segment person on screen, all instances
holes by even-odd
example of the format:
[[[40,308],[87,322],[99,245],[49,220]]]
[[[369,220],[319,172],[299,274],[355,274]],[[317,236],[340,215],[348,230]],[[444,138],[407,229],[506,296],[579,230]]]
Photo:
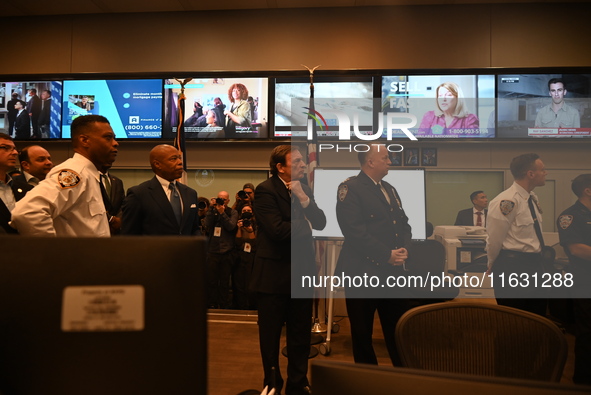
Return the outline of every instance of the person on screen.
[[[30,89],[28,94],[30,98],[27,103],[26,109],[29,115],[32,126],[32,138],[40,138],[41,136],[38,122],[41,111],[42,105],[42,100],[37,94],[37,89]]]
[[[454,226],[479,226],[486,227],[486,216],[488,211],[486,208],[488,204],[488,200],[487,196],[483,191],[479,190],[470,194],[470,201],[474,204],[472,208],[461,210],[458,212]]]
[[[29,139],[31,136],[30,120],[30,116],[25,107],[25,103],[21,101],[17,101],[14,107],[17,111],[17,115],[15,121],[14,130],[15,128],[15,139]]]
[[[51,105],[52,101],[51,96],[51,92],[48,90],[43,90],[41,93],[41,107],[40,112],[38,117],[38,121],[39,133],[40,133],[39,138],[50,138],[50,127]]]
[[[225,128],[226,123],[224,114],[226,106],[219,97],[215,97],[217,98],[214,98],[214,105],[213,112],[214,110],[217,114],[217,119],[216,123],[218,123],[218,126]]]
[[[87,96],[83,96],[82,98],[77,104],[79,107],[87,111],[90,111],[91,109],[91,104],[88,97]]]
[[[12,98],[7,103],[6,109],[7,109],[8,126],[8,130],[7,132],[10,136],[14,137],[14,127],[18,113],[18,111],[15,107],[16,103],[20,101],[18,92],[13,92],[11,96]]]
[[[437,87],[436,92],[436,109],[432,111],[428,111],[423,117],[420,126],[420,132],[435,136],[440,135],[454,135],[454,129],[473,129],[476,133],[479,126],[479,118],[474,114],[470,113],[467,107],[460,87],[456,83],[450,82],[444,82]],[[470,137],[470,134],[465,135]]]
[[[566,87],[562,79],[554,78],[548,81],[549,94],[552,99],[552,103],[542,108],[537,114],[535,122],[535,127],[546,128],[580,128],[580,116],[578,110],[569,105],[564,102],[564,98],[567,93]]]
[[[239,129],[244,129],[245,132],[250,132],[252,127],[250,122],[252,122],[250,105],[247,101],[248,95],[248,90],[245,85],[239,83],[235,83],[228,89],[228,98],[232,104],[230,110],[226,110],[223,115],[226,115],[226,125],[225,129],[226,133],[226,138],[234,138]]]
[[[383,179],[388,173],[391,162],[385,145],[372,144],[369,152],[359,152],[358,157],[361,169],[357,176],[345,180],[338,186],[336,212],[338,223],[344,237],[344,242],[334,275],[342,278],[362,276],[379,278],[380,284],[386,284],[386,279],[405,275],[404,264],[412,255],[409,251],[412,237],[411,230],[398,193],[394,187]],[[396,348],[395,329],[398,320],[409,308],[407,292],[402,288],[373,288],[368,285],[356,286],[351,283],[345,285],[346,306],[349,316],[354,362],[377,365],[378,361],[373,346],[372,336],[375,312],[378,312],[386,345],[392,364],[400,366],[401,362]]]
[[[29,236],[110,237],[110,232],[108,218],[100,186],[100,169],[114,162],[118,151],[118,143],[115,138],[115,134],[107,118],[97,115],[78,116],[71,124],[73,157],[54,167],[43,181],[18,202],[12,214],[11,226],[15,227],[22,235]]]

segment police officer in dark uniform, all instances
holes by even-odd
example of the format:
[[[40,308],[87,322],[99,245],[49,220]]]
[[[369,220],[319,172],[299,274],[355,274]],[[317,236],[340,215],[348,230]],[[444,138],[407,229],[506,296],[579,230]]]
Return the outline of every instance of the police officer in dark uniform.
[[[376,309],[379,315],[387,348],[393,364],[397,366],[401,363],[397,354],[394,335],[396,323],[402,314],[408,309],[407,292],[401,288],[386,286],[387,276],[404,276],[404,264],[409,255],[407,249],[410,245],[411,231],[398,194],[393,186],[381,180],[387,175],[391,163],[385,145],[372,144],[370,151],[359,153],[358,158],[361,165],[361,171],[357,176],[346,180],[338,187],[337,206],[337,219],[345,240],[334,274],[344,280],[347,309],[350,321],[354,359],[356,363],[378,364],[372,343],[373,322]]]
[[[589,299],[589,284],[591,284],[591,174],[583,174],[575,178],[572,183],[572,190],[579,199],[576,203],[562,212],[557,221],[560,243],[564,248],[570,262],[573,284],[572,290],[576,329],[575,358],[575,367],[573,382],[577,384],[591,385],[591,299]]]

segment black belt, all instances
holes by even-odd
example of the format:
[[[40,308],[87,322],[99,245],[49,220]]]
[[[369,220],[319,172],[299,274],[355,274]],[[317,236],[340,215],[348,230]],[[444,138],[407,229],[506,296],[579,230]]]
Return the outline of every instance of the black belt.
[[[522,252],[518,251],[508,250],[501,250],[499,255],[503,257],[504,258],[520,258],[527,259],[542,258],[542,256],[541,252],[535,253]]]

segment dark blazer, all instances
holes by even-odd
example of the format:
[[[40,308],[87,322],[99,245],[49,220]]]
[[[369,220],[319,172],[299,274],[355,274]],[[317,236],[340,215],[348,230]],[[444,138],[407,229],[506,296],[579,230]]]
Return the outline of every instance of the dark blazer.
[[[12,188],[14,197],[17,202],[24,197],[27,192],[33,188],[33,186],[29,185],[23,177],[13,177],[11,187]],[[8,233],[18,233],[15,229],[8,225],[11,219],[11,214],[10,212],[2,200],[0,200],[0,226]]]
[[[41,102],[42,106],[39,114],[38,121],[39,125],[48,125],[50,122],[51,107],[52,99],[48,99],[43,102]]]
[[[121,216],[122,212],[122,207],[123,201],[125,197],[125,192],[123,182],[120,178],[114,176],[109,173],[109,178],[111,185],[111,192],[109,197],[111,202],[111,209],[109,214],[113,216]]]
[[[20,114],[17,115],[15,122],[15,139],[29,139],[31,131],[30,121],[30,117],[26,110],[22,110]]]
[[[389,204],[381,190],[365,172],[360,172],[357,176],[344,181],[339,187],[337,194],[337,205],[336,210],[338,223],[345,239],[337,264],[335,274],[339,275],[342,271],[349,276],[366,274],[381,276],[391,275],[400,268],[394,267],[388,263],[391,255],[391,251],[400,248],[408,248],[410,260],[412,254],[410,250],[411,242],[411,228],[397,192],[392,185],[382,180],[382,183],[390,198]]]
[[[170,202],[157,178],[153,178],[141,184],[128,189],[127,195],[123,201],[122,209],[123,213],[121,235],[200,235],[200,221],[198,215],[198,199],[197,192],[187,186],[177,182],[177,187],[181,195],[183,206],[183,215],[182,222],[179,227]]]
[[[470,209],[461,210],[458,212],[454,225],[457,226],[475,226],[473,216],[473,208],[468,208]],[[484,212],[484,216],[483,220],[485,220],[487,215],[487,209],[485,209]]]
[[[293,203],[288,191],[284,184],[278,176],[274,176],[258,185],[255,191],[256,199],[256,216],[258,229],[257,240],[257,251],[254,264],[250,287],[252,291],[257,292],[275,294],[291,294],[291,270],[293,266],[296,273],[316,273],[314,248],[310,223],[314,229],[322,230],[326,224],[326,217],[316,204],[310,188],[305,185],[301,186],[310,199],[310,203],[304,210],[297,199],[293,198]],[[292,259],[292,249],[296,252]],[[293,280],[297,282],[297,274]]]

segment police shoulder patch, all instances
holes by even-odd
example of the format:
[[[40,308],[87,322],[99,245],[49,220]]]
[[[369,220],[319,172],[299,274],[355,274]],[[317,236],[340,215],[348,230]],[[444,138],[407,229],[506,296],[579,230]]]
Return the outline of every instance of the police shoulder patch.
[[[573,216],[571,215],[563,215],[558,218],[558,220],[559,226],[564,230],[565,230],[571,225],[573,220]]]
[[[344,183],[340,185],[338,189],[338,198],[341,202],[344,201],[347,195],[348,191],[348,186]]]
[[[506,216],[512,212],[515,206],[515,202],[514,202],[511,200],[501,200],[499,207],[500,207],[501,213],[505,216]]]
[[[69,169],[63,169],[58,174],[58,182],[62,189],[72,188],[78,185],[80,181],[80,175],[74,171]]]

